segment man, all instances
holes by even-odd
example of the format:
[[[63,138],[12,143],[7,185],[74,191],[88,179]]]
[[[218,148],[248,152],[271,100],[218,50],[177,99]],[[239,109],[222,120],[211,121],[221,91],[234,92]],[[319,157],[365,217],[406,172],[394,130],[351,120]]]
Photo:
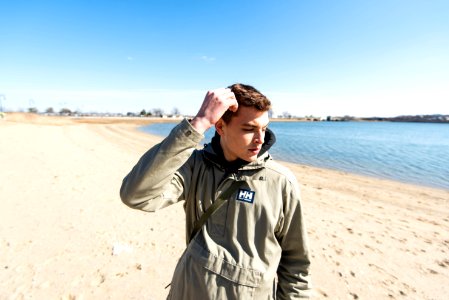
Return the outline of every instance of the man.
[[[310,296],[309,272],[309,256],[306,236],[301,209],[298,184],[292,173],[272,160],[267,151],[275,141],[274,134],[268,129],[270,101],[251,85],[236,84],[228,88],[208,92],[198,113],[191,121],[184,120],[172,130],[168,137],[144,154],[132,171],[124,178],[121,190],[122,201],[130,207],[148,211],[154,211],[185,199],[187,248],[178,262],[172,280],[168,299],[291,299]],[[200,150],[195,148],[203,137],[204,132],[214,125],[217,133],[210,143]],[[221,198],[225,198],[196,233],[195,226],[212,205],[219,202]]]

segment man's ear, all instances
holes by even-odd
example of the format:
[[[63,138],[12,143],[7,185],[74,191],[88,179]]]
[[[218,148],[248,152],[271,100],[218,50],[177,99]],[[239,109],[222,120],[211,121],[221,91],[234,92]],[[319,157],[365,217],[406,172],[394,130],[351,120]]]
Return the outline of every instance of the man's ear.
[[[224,132],[223,128],[225,125],[223,120],[221,119],[219,119],[215,124],[215,128],[217,132],[220,136],[222,136]]]

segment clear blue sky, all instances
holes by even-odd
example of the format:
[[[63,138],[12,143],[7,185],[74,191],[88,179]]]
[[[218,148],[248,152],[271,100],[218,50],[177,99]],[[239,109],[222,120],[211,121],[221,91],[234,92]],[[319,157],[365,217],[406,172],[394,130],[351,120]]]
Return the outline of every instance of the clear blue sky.
[[[315,115],[393,116],[403,114],[449,114],[449,1],[382,0],[374,1],[114,1],[79,1],[3,1],[0,5],[0,93],[5,97],[2,101],[3,108],[18,110],[33,106],[42,111],[49,107],[59,110],[63,107],[84,111],[135,112],[145,109],[160,108],[169,113],[176,107],[183,113],[195,114],[207,90],[239,82],[251,84],[271,98],[276,113],[289,112],[298,116]]]

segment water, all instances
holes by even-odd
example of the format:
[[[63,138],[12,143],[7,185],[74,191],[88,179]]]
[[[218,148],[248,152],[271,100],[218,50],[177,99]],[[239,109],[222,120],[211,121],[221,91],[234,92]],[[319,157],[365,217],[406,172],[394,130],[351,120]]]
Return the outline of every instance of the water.
[[[416,184],[445,189],[449,190],[449,124],[413,123],[381,122],[272,122],[269,126],[276,136],[277,142],[269,151],[275,159],[313,166],[333,169]],[[162,123],[141,127],[143,131],[165,137],[176,124],[166,123]],[[209,142],[214,133],[213,129],[207,132],[204,142]]]

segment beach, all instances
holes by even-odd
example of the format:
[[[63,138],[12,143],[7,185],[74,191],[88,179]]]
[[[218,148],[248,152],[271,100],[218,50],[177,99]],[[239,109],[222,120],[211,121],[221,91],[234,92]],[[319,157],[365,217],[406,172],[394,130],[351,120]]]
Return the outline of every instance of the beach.
[[[185,247],[183,205],[179,203],[155,213],[147,213],[130,209],[121,202],[119,195],[121,181],[145,151],[162,139],[136,130],[138,126],[154,121],[146,118],[85,118],[49,117],[27,114],[7,114],[0,122],[0,299],[165,299],[172,274],[178,259]],[[449,191],[419,186],[288,163],[283,163],[293,171],[300,183],[304,213],[308,230],[312,262],[311,269],[315,299],[445,299],[449,293]]]

